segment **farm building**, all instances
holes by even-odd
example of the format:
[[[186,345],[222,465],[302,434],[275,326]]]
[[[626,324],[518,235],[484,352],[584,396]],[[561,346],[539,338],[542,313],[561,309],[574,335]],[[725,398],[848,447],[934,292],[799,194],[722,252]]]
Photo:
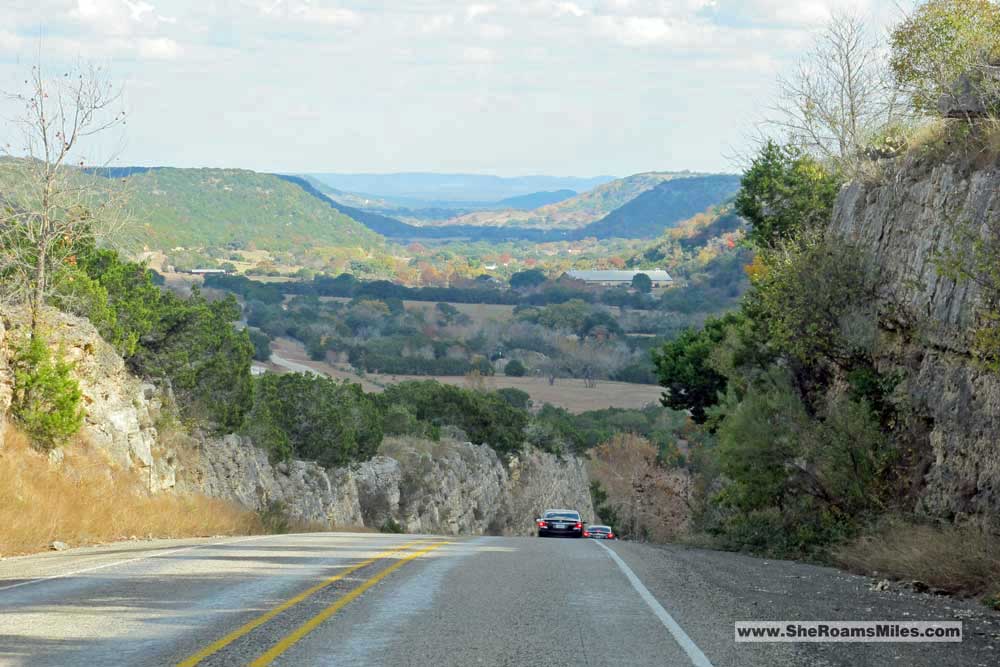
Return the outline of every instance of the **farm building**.
[[[664,288],[670,286],[674,280],[666,271],[659,269],[652,269],[648,270],[575,270],[567,272],[568,277],[593,285],[614,286],[629,286],[637,274],[646,274],[650,279],[654,288]]]

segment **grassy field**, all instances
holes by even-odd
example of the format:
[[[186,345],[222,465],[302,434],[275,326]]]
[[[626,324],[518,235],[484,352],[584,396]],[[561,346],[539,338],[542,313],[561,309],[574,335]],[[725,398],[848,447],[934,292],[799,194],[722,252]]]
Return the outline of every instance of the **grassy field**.
[[[550,385],[547,379],[533,377],[513,378],[500,375],[480,379],[486,389],[517,388],[528,393],[536,405],[549,403],[575,413],[612,407],[619,408],[641,408],[658,401],[663,389],[656,385],[643,385],[599,380],[596,387],[587,387],[583,379],[558,379],[554,385]],[[300,370],[305,367],[334,378],[361,383],[365,391],[374,392],[382,391],[386,386],[409,380],[424,380],[433,379],[443,383],[459,386],[469,386],[469,380],[464,376],[419,376],[366,374],[362,379],[351,367],[310,360],[301,343],[290,339],[280,339],[271,343],[277,358],[270,365],[273,370]]]

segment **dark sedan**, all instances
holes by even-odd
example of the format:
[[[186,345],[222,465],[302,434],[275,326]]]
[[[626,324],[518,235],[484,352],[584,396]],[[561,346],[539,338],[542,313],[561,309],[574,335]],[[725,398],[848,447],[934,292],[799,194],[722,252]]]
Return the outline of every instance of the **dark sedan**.
[[[617,539],[610,526],[600,525],[588,525],[584,531],[583,536],[595,539]]]
[[[582,537],[584,532],[584,523],[579,512],[572,510],[547,510],[536,522],[539,537],[555,536]]]

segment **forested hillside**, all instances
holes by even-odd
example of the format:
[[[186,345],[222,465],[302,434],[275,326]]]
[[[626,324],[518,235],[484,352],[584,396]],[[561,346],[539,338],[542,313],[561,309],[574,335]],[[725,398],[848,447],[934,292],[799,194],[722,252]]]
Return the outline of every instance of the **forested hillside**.
[[[130,195],[130,205],[141,225],[132,236],[134,245],[164,250],[176,247],[252,247],[269,250],[289,250],[317,246],[343,246],[367,249],[381,248],[383,241],[378,235],[356,221],[317,200],[302,189],[273,175],[235,169],[187,169],[160,168],[130,175],[125,181]]]
[[[718,175],[668,180],[636,197],[600,220],[574,232],[574,237],[621,238],[653,238],[676,223],[683,221],[710,207],[724,202],[735,194],[739,187],[739,177],[734,175]]]

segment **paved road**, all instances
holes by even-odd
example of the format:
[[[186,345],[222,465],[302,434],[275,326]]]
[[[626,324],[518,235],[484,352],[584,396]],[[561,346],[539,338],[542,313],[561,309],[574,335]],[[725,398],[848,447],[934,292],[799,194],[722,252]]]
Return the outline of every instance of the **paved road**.
[[[315,534],[248,538],[130,543],[0,561],[0,664],[7,665],[405,665],[726,665],[990,665],[1000,665],[1000,616],[978,606],[930,596],[869,591],[868,580],[823,568],[684,548],[533,538],[456,538],[363,534]],[[736,644],[733,639],[734,620],[964,620],[967,640],[960,644]]]

